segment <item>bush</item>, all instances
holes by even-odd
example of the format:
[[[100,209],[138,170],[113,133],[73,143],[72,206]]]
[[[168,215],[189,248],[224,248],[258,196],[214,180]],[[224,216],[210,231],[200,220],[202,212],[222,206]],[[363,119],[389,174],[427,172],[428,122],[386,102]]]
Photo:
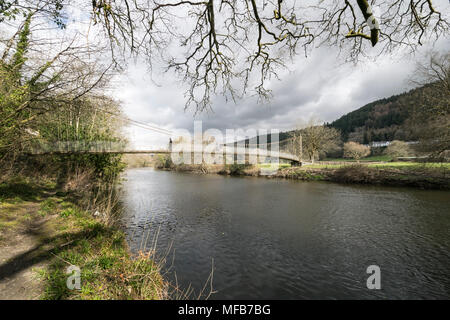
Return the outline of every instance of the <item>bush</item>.
[[[384,152],[385,154],[390,156],[395,160],[397,160],[399,156],[400,157],[404,157],[413,156],[414,154],[411,148],[406,142],[397,140],[395,140],[391,142],[391,143],[386,149]]]
[[[155,168],[160,169],[165,169],[172,168],[173,164],[172,160],[170,155],[159,155],[156,160],[155,164]]]
[[[244,174],[244,170],[250,165],[242,164],[230,164],[229,167],[230,175],[242,175]]]
[[[344,154],[343,152],[344,158],[352,158],[356,160],[358,160],[369,155],[370,153],[370,147],[362,145],[358,143],[354,142],[351,141],[344,144]]]
[[[126,165],[122,160],[122,154],[106,154],[83,154],[61,155],[58,157],[61,167],[65,168],[69,173],[72,171],[93,171],[94,176],[96,176],[106,180],[112,179],[116,177],[125,169]]]

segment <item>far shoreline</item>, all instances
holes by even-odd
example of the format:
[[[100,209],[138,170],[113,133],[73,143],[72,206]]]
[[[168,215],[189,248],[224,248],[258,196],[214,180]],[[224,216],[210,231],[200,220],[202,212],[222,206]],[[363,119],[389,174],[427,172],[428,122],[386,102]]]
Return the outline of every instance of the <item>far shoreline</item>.
[[[281,167],[275,174],[269,175],[261,174],[261,165],[255,165],[234,164],[230,165],[208,165],[204,164],[196,165],[190,165],[184,164],[176,165],[172,164],[162,167],[154,166],[156,170],[202,174],[215,174],[233,176],[240,176],[263,177],[269,179],[284,179],[304,181],[323,181],[346,184],[359,185],[370,185],[400,187],[408,187],[429,190],[450,190],[450,163],[405,163],[401,162],[373,163],[347,163],[319,162],[311,165],[292,167]]]

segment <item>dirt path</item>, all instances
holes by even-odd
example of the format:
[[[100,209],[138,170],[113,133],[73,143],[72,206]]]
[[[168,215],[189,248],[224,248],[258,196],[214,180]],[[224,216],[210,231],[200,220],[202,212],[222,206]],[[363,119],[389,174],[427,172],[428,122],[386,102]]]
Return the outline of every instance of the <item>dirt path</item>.
[[[38,274],[37,269],[45,267],[51,257],[49,250],[50,245],[41,242],[43,238],[48,238],[48,232],[49,228],[46,228],[47,223],[54,217],[50,216],[43,216],[39,214],[39,202],[23,202],[18,204],[0,203],[0,220],[5,227],[0,230],[1,237],[0,242],[0,299],[4,300],[17,299],[21,300],[26,299],[38,299],[43,292],[42,282],[38,280]]]

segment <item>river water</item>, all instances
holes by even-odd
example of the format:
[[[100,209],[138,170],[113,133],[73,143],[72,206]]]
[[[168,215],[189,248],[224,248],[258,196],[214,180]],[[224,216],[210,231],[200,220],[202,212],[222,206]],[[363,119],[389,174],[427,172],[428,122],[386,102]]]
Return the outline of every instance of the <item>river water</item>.
[[[188,174],[145,169],[128,169],[123,186],[124,217],[123,221],[131,249],[136,252],[140,249],[155,247],[159,258],[166,256],[167,278],[174,283],[176,277],[178,285],[186,290],[190,284],[198,295],[213,269],[213,299],[369,299],[450,298],[450,192],[368,186],[344,185],[322,182],[304,182],[275,179]],[[365,284],[369,276],[366,272],[369,265],[378,265],[381,271],[381,290],[369,290]]]

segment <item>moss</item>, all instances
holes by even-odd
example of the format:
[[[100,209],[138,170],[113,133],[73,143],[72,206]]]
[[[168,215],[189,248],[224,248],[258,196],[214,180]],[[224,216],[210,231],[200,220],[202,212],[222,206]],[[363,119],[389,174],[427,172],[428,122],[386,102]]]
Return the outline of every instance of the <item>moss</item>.
[[[7,230],[5,229],[10,229],[16,226],[17,226],[18,222],[16,221],[4,221],[0,220],[0,231]]]

